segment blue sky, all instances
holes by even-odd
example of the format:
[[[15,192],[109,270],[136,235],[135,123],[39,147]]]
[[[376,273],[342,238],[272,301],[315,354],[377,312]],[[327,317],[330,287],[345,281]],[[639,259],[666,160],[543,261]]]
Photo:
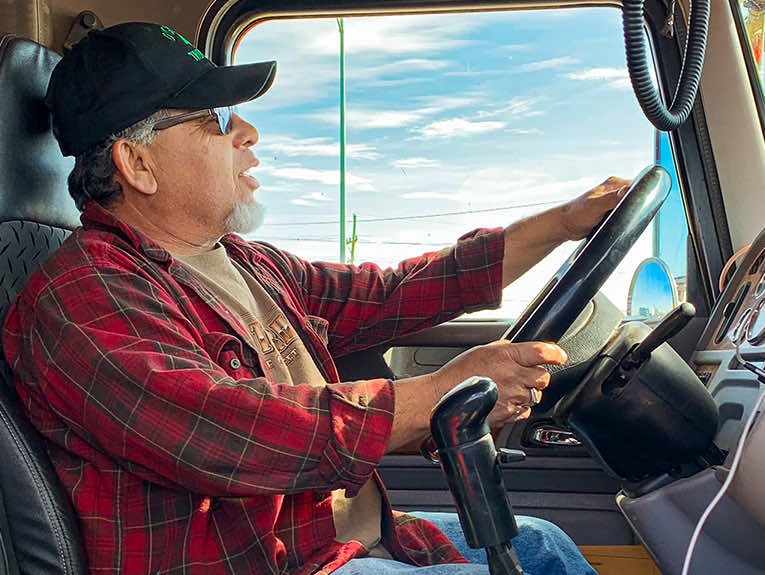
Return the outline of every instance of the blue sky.
[[[443,247],[474,227],[502,226],[578,195],[612,174],[630,178],[653,161],[654,132],[635,101],[625,68],[620,10],[608,8],[345,19],[347,144],[347,217],[356,212],[359,218],[356,260],[392,265],[404,257]],[[240,114],[258,128],[261,140],[254,149],[261,162],[256,174],[262,185],[255,196],[266,208],[266,221],[252,237],[271,242],[308,259],[338,260],[339,135],[339,35],[335,19],[265,21],[250,31],[242,41],[235,58],[236,64],[273,59],[279,61],[276,82],[266,96],[240,107]],[[504,312],[489,315],[515,316],[574,246],[563,246],[506,291]],[[630,275],[642,258],[651,255],[650,237],[644,237],[606,288],[616,303],[624,307]]]

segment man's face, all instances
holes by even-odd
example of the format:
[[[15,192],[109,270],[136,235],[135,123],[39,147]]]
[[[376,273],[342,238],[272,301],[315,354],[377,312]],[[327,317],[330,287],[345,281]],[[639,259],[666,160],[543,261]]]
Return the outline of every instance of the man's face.
[[[167,206],[169,213],[181,214],[196,227],[208,231],[213,239],[230,232],[248,233],[254,230],[262,222],[262,207],[254,200],[254,192],[260,186],[255,178],[244,172],[260,164],[250,148],[258,141],[258,130],[235,114],[228,133],[222,134],[217,121],[212,117],[185,122],[158,132],[154,141],[149,145],[157,184],[157,199]]]

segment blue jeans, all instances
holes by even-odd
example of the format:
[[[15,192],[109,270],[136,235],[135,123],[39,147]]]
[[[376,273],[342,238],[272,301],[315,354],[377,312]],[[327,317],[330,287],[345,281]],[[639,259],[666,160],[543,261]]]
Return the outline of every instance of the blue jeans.
[[[524,516],[515,516],[520,533],[512,541],[526,575],[598,575],[581,554],[571,539],[557,526],[545,520]],[[468,547],[456,514],[450,513],[416,512],[413,515],[429,520],[442,530],[472,564],[443,564],[424,567],[417,567],[397,561],[377,558],[367,558],[353,559],[336,571],[335,575],[483,575],[489,574],[485,551]]]

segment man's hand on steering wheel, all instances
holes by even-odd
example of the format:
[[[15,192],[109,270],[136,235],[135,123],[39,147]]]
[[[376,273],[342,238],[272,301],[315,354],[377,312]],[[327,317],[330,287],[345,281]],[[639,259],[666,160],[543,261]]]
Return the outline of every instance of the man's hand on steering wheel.
[[[570,201],[529,217],[516,221],[505,228],[505,255],[503,262],[502,285],[506,287],[549,254],[555,248],[565,241],[582,239],[592,231],[620,201],[629,187],[630,181],[622,178],[612,177]]]
[[[615,177],[610,177],[605,181],[572,200],[560,206],[561,223],[568,240],[580,240],[586,237],[596,225],[600,223],[606,214],[615,207],[628,190],[631,180]]]
[[[498,401],[487,419],[490,426],[497,427],[530,416],[531,406],[540,401],[542,390],[549,384],[550,374],[543,366],[547,364],[561,365],[567,361],[566,352],[555,344],[539,342],[528,342],[513,344],[504,339],[469,349],[450,361],[433,374],[434,385],[438,386],[436,393],[439,398],[457,384],[474,375],[489,377],[497,384],[499,395]]]

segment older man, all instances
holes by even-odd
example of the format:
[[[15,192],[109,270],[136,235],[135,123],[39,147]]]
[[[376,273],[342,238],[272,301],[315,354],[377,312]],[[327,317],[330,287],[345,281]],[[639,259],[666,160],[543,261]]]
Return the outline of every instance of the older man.
[[[275,63],[217,68],[175,31],[155,24],[130,23],[91,33],[54,69],[47,99],[62,152],[77,158],[68,187],[82,213],[82,225],[30,280],[8,314],[2,340],[27,415],[44,436],[56,470],[78,514],[91,572],[116,574],[381,572],[419,567],[430,573],[487,573],[486,566],[465,564],[468,551],[453,515],[433,517],[450,537],[429,521],[391,510],[375,468],[382,455],[426,434],[429,411],[442,394],[467,377],[478,373],[495,378],[501,395],[490,420],[495,426],[528,416],[532,388],[542,390],[550,379],[542,364],[565,362],[565,353],[554,344],[497,342],[470,350],[431,375],[398,380],[340,382],[331,357],[382,343],[475,309],[498,306],[503,288],[565,239],[582,238],[616,201],[625,181],[613,178],[570,203],[502,229],[471,232],[450,249],[406,260],[395,270],[307,262],[264,243],[245,241],[233,233],[255,230],[261,213],[254,199],[257,131],[228,107],[262,95],[274,79]],[[526,569],[535,574],[593,573],[566,535],[548,522],[519,517],[520,533],[515,542]]]

